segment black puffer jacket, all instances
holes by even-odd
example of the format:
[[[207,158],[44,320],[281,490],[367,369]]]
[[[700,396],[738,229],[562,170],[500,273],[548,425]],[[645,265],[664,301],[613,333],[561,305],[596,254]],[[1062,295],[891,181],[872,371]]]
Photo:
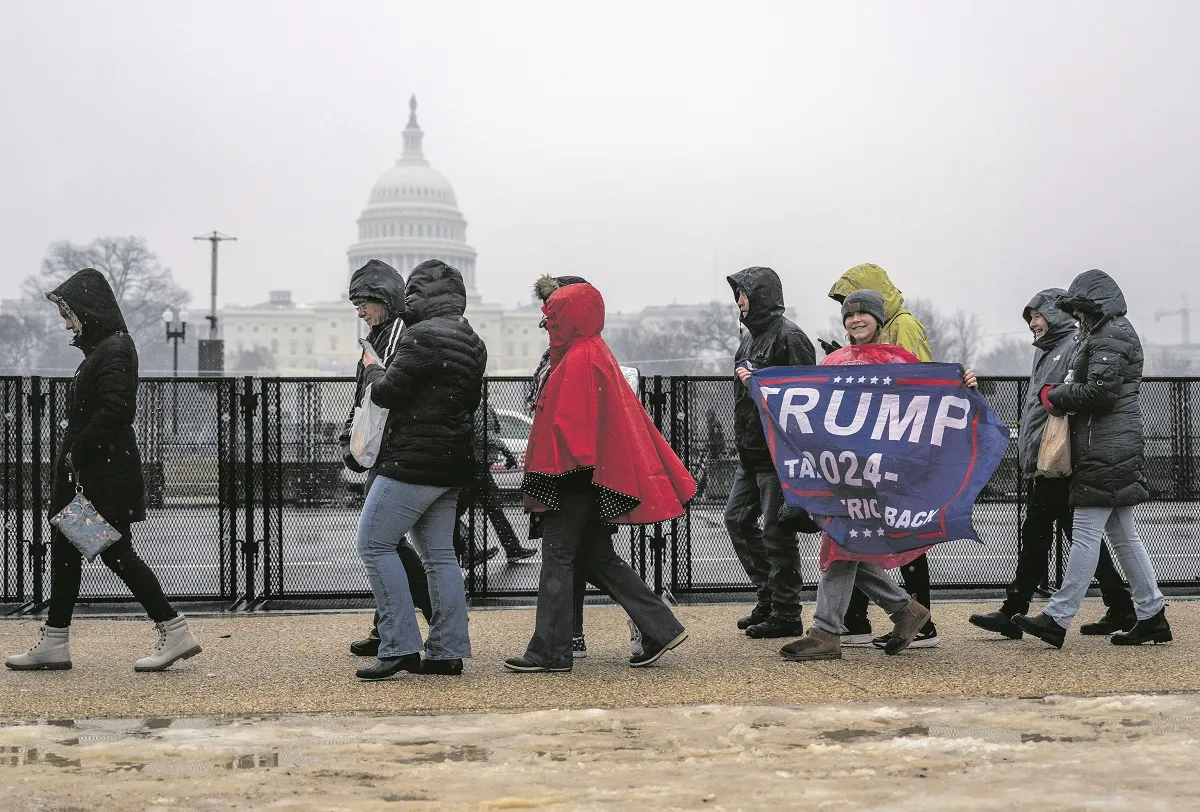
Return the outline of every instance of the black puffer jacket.
[[[1047,398],[1058,410],[1070,414],[1072,464],[1071,504],[1075,506],[1114,507],[1132,506],[1148,500],[1149,493],[1145,474],[1143,424],[1138,402],[1144,359],[1140,338],[1125,316],[1127,309],[1123,294],[1114,280],[1100,270],[1090,270],[1079,275],[1056,305],[1065,312],[1082,314],[1080,333],[1068,370],[1074,382],[1053,387]]]
[[[374,259],[369,261],[352,275],[349,288],[349,297],[351,301],[370,299],[382,302],[388,309],[388,319],[370,330],[366,337],[386,367],[392,356],[387,356],[387,349],[403,326],[401,318],[405,302],[405,283],[400,274],[388,264]],[[350,470],[360,473],[365,470],[350,454],[350,435],[355,409],[361,402],[366,383],[361,357],[356,369],[356,389],[353,403],[339,438],[344,463]]]
[[[487,357],[485,344],[465,319],[466,291],[460,271],[436,259],[420,263],[408,276],[404,320],[406,326],[386,371],[378,367],[370,367],[363,373],[372,387],[372,401],[390,410],[375,472],[405,483],[450,487],[468,486],[472,483],[475,460],[473,450],[473,414],[480,402]]]
[[[1056,307],[1056,301],[1067,293],[1062,288],[1050,288],[1037,293],[1023,310],[1023,317],[1028,324],[1035,312],[1045,316],[1049,327],[1048,332],[1032,343],[1037,352],[1022,409],[1018,445],[1019,462],[1024,473],[1029,476],[1035,475],[1043,430],[1046,422],[1047,414],[1041,402],[1040,393],[1043,385],[1063,383],[1075,344],[1075,319]]]
[[[134,431],[138,377],[138,356],[111,287],[102,272],[84,268],[47,294],[47,298],[67,311],[81,329],[73,343],[83,351],[85,357],[74,375],[67,404],[68,424],[54,465],[50,508],[51,516],[72,500],[75,488],[65,457],[69,453],[86,495],[104,518],[119,529],[145,518],[145,499],[142,463]]]
[[[751,267],[727,277],[736,300],[740,292],[745,292],[750,303],[749,312],[741,318],[746,331],[735,357],[735,367],[748,360],[755,369],[777,366],[804,366],[815,364],[815,352],[810,340],[800,328],[784,316],[785,308],[781,281],[772,269],[765,267]],[[746,387],[735,381],[735,442],[743,468],[748,472],[769,472],[774,470],[757,406],[752,401]]]

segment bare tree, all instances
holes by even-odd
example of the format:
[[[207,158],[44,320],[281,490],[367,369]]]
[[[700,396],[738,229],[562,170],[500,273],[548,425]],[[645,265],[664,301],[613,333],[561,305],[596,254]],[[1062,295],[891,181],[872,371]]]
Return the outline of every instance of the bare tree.
[[[959,309],[948,315],[939,309],[932,301],[920,297],[905,301],[910,312],[924,325],[933,360],[958,363],[968,367],[972,366],[978,354],[983,335],[983,327],[977,315]]]
[[[628,324],[606,330],[605,337],[621,364],[638,367],[644,375],[709,375],[731,372],[733,358],[741,338],[736,308],[716,301],[705,304],[697,313],[684,318],[656,318],[653,313],[643,315]]]
[[[975,371],[980,374],[1002,376],[1026,376],[1030,374],[1034,354],[1034,350],[1027,340],[1011,337],[1003,339],[986,352],[979,356],[975,364]]]
[[[94,268],[105,275],[119,303],[129,331],[138,347],[143,370],[165,370],[171,367],[171,353],[162,331],[162,314],[165,309],[185,306],[191,298],[187,291],[175,283],[171,270],[162,266],[143,237],[99,237],[86,245],[78,245],[65,240],[52,243],[38,273],[27,278],[22,286],[25,297],[45,306],[44,295],[83,268]],[[59,344],[65,344],[56,330],[47,333],[48,344],[39,354],[40,367],[59,369],[64,361],[74,368],[77,358],[65,359]]]
[[[229,365],[229,371],[243,374],[256,375],[277,375],[277,363],[270,350],[264,347],[257,347],[249,350],[243,350],[236,354]]]

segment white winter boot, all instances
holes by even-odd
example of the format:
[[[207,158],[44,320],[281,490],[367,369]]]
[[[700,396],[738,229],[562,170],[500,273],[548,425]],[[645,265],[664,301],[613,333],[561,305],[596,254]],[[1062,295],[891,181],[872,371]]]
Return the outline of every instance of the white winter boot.
[[[189,628],[184,615],[177,615],[174,619],[155,624],[159,635],[157,644],[149,656],[140,659],[135,663],[134,670],[140,672],[163,671],[179,660],[190,658],[202,652],[198,641]]]
[[[72,668],[68,643],[69,628],[58,628],[42,626],[37,643],[26,654],[9,656],[6,660],[6,667],[15,670],[66,670]]]

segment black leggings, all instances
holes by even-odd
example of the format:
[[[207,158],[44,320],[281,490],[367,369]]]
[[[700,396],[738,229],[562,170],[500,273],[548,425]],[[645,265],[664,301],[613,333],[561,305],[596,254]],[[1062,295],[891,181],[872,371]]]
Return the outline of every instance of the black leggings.
[[[100,557],[104,564],[120,578],[153,621],[164,622],[176,617],[177,613],[169,603],[156,576],[134,550],[129,530],[126,526],[116,528],[122,532],[122,538],[107,548]],[[82,557],[79,551],[55,529],[51,537],[51,586],[47,625],[56,628],[69,628],[80,588]]]

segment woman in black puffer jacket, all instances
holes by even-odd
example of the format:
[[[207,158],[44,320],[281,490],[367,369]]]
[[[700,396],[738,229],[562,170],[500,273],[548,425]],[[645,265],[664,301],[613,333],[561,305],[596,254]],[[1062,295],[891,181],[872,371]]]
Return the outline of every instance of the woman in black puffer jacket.
[[[1132,507],[1149,499],[1144,468],[1143,426],[1138,401],[1144,359],[1140,339],[1126,316],[1126,303],[1117,282],[1100,270],[1090,270],[1076,277],[1066,294],[1058,299],[1057,307],[1079,319],[1080,330],[1064,383],[1044,386],[1041,393],[1043,407],[1052,415],[1069,414],[1073,476],[1070,496],[1074,514],[1072,543],[1063,582],[1042,613],[1031,618],[1016,614],[1012,622],[1050,644],[1061,649],[1066,629],[1078,610],[1096,571],[1102,537],[1107,534],[1130,584],[1138,621],[1131,631],[1114,633],[1112,643],[1122,645],[1170,641],[1172,637],[1153,567],[1135,525]]]
[[[101,560],[122,580],[156,624],[159,638],[153,653],[134,664],[137,671],[160,671],[201,651],[184,618],[169,605],[157,578],[132,547],[131,524],[146,519],[142,463],[133,427],[138,383],[138,355],[106,276],[93,269],[82,269],[47,295],[76,337],[73,342],[85,355],[73,378],[67,409],[67,426],[54,467],[50,508],[51,517],[72,501],[78,486],[103,517],[122,537],[101,553]],[[8,658],[5,665],[15,670],[63,670],[71,667],[67,636],[81,581],[81,553],[56,529],[51,540],[51,590],[47,622],[36,646],[26,654]]]
[[[488,352],[464,316],[467,292],[460,272],[437,259],[419,264],[408,276],[403,319],[406,327],[386,368],[365,359],[364,380],[372,385],[371,400],[389,411],[374,471],[378,474],[368,493],[358,531],[357,547],[368,574],[379,612],[379,662],[356,672],[362,680],[384,680],[402,671],[441,674],[461,674],[463,659],[471,655],[464,583],[452,545],[458,492],[472,483],[476,463],[473,447],[473,415],[480,402]],[[427,642],[423,646],[403,562],[396,554],[397,541],[406,534],[420,555],[426,572],[433,609]]]

